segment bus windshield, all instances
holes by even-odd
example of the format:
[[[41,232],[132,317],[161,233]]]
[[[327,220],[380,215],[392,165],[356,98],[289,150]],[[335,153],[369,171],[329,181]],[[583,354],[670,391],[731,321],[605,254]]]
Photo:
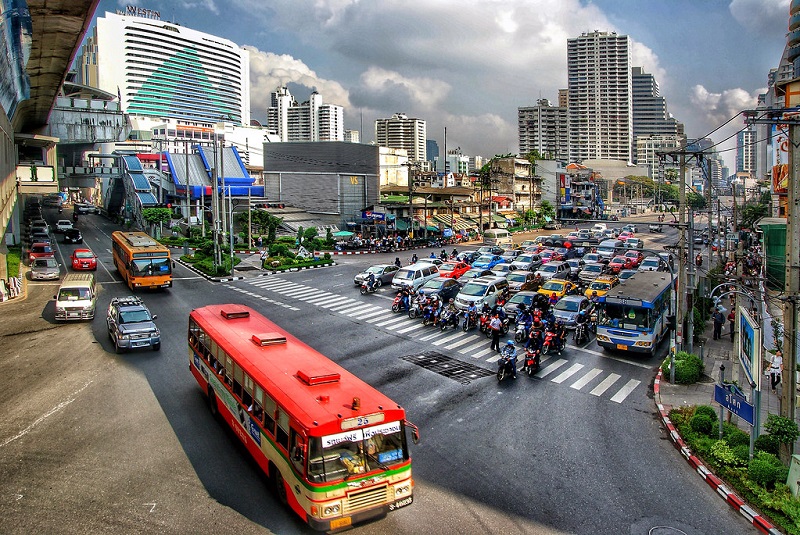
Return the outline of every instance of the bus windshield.
[[[408,454],[403,438],[401,422],[388,423],[321,437],[313,437],[309,439],[309,450],[308,473],[309,479],[314,482],[328,482],[345,480],[354,475],[362,474],[376,469],[387,470],[408,460]]]
[[[608,327],[642,331],[647,331],[651,329],[651,316],[649,312],[652,309],[616,304],[612,304],[606,303],[605,307],[601,309],[598,319],[598,324],[604,326]]]
[[[166,275],[171,274],[171,269],[170,262],[168,257],[161,258],[135,259],[131,264],[131,273],[135,276],[143,276]]]

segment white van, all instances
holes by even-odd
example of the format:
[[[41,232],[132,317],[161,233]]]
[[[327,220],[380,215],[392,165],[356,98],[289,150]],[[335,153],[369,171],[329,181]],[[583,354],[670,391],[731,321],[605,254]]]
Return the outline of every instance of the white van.
[[[95,315],[97,292],[94,274],[88,273],[69,273],[64,278],[55,297],[55,319],[63,321],[93,319]]]
[[[606,230],[607,230],[607,225],[604,223],[595,223],[591,229],[592,232],[602,232]]]
[[[418,290],[423,284],[429,280],[439,276],[439,271],[436,265],[423,262],[418,262],[414,264],[400,268],[395,274],[392,279],[392,288],[399,291],[403,286],[408,287],[414,291]]]
[[[489,229],[484,232],[484,237],[483,241],[484,245],[490,245],[503,247],[507,248],[513,246],[513,242],[511,234],[506,229],[495,228],[497,229]]]
[[[616,239],[608,239],[601,242],[598,246],[596,252],[604,259],[610,259],[624,250],[625,246],[623,241]]]

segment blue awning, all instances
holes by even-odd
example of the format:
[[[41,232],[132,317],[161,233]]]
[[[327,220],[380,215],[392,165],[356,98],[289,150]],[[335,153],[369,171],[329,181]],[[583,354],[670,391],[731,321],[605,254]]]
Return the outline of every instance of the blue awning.
[[[155,206],[159,203],[155,196],[150,193],[138,192],[136,194],[140,201],[143,207],[150,207]]]

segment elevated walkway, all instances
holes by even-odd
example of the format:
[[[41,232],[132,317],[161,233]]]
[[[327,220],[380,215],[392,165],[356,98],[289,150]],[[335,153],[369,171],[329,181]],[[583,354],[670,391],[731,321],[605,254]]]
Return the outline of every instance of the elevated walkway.
[[[211,195],[212,180],[213,172],[217,164],[217,151],[195,144],[193,153],[187,154],[166,154],[167,163],[174,183],[176,194],[185,198],[188,184],[190,198],[197,199],[202,195]],[[217,187],[218,193],[222,193],[223,189],[234,196],[249,196],[253,198],[259,198],[264,197],[264,187],[254,185],[254,179],[250,177],[235,147],[227,147],[222,150],[223,155],[218,169]]]

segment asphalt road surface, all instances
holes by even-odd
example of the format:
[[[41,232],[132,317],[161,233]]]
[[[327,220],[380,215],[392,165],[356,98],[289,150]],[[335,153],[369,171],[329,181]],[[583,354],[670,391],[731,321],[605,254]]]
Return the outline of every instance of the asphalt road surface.
[[[254,462],[248,458],[238,439],[211,417],[189,369],[185,326],[190,309],[210,303],[236,302],[255,307],[278,324],[405,406],[409,419],[420,427],[423,441],[412,447],[415,503],[382,519],[353,529],[353,533],[687,533],[748,533],[754,529],[713,494],[681,458],[660,429],[650,387],[658,359],[603,353],[593,343],[583,348],[571,347],[545,361],[539,376],[497,383],[489,340],[475,332],[448,331],[444,335],[389,310],[392,293],[387,289],[362,297],[352,283],[354,273],[373,263],[394,261],[395,254],[339,257],[335,267],[220,283],[208,282],[179,266],[174,288],[165,292],[142,294],[163,333],[161,352],[144,351],[115,355],[107,335],[103,313],[111,297],[130,293],[113,272],[109,247],[112,225],[98,216],[87,216],[79,222],[88,243],[100,257],[98,317],[90,323],[56,325],[52,320],[53,283],[30,283],[28,301],[1,306],[4,383],[0,403],[6,416],[0,426],[0,512],[4,533],[152,533],[311,532],[291,513],[278,504]]]

